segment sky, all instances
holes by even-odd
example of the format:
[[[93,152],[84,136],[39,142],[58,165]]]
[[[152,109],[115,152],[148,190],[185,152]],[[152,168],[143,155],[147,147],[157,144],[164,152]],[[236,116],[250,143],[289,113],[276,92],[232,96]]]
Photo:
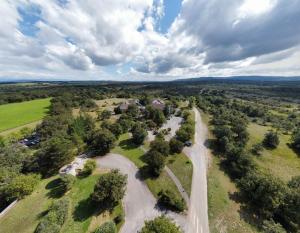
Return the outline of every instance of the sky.
[[[268,76],[300,76],[300,0],[109,0],[0,0],[0,80],[104,80],[127,80],[131,81],[144,80],[167,80],[197,77],[257,75]]]

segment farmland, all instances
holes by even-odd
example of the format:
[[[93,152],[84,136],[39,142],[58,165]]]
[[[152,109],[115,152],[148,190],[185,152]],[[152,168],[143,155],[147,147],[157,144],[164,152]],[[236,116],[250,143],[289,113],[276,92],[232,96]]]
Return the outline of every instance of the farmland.
[[[0,132],[1,132],[12,129],[32,123],[41,120],[46,114],[50,105],[50,98],[45,98],[47,99],[40,99],[18,103],[0,105]]]

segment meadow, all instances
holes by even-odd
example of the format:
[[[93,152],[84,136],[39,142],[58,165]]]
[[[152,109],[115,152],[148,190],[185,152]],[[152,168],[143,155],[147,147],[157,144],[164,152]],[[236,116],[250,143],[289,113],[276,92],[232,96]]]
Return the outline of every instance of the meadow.
[[[18,103],[0,105],[0,132],[1,132],[12,129],[32,123],[41,120],[47,113],[51,98],[47,98],[45,99],[40,99]]]

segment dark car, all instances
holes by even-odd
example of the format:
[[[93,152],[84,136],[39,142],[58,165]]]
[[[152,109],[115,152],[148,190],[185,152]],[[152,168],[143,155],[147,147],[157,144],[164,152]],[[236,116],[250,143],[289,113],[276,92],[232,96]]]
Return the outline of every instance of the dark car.
[[[192,142],[191,141],[187,141],[183,144],[188,147],[192,146]]]

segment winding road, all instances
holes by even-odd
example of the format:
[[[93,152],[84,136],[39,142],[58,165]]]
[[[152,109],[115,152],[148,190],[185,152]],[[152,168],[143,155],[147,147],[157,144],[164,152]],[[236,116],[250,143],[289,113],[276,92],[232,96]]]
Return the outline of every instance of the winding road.
[[[136,233],[142,228],[145,220],[150,220],[160,215],[164,214],[173,219],[177,225],[179,225],[184,233],[209,233],[208,216],[207,193],[206,168],[207,166],[207,149],[204,145],[207,133],[207,129],[202,120],[199,111],[194,107],[196,126],[195,139],[195,143],[192,147],[183,149],[184,151],[191,159],[194,167],[193,172],[192,190],[190,200],[188,215],[182,215],[169,211],[164,211],[158,208],[156,199],[149,190],[146,184],[140,179],[138,169],[132,162],[122,155],[114,154],[108,154],[106,157],[97,157],[97,164],[99,168],[119,169],[124,174],[128,174],[128,181],[127,188],[123,203],[125,210],[125,222],[119,233]]]

